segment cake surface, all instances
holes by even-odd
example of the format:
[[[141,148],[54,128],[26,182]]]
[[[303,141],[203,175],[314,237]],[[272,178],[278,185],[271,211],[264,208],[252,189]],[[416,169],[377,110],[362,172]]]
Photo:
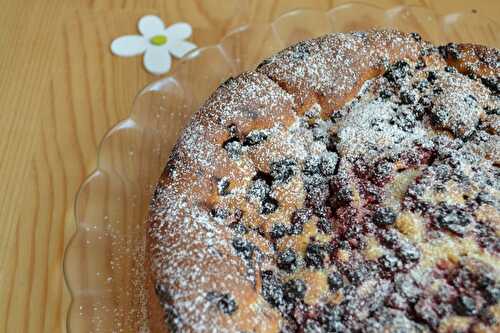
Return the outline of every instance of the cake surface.
[[[436,47],[416,35],[384,30],[328,35],[291,46],[263,62],[256,69],[225,81],[195,114],[178,141],[153,196],[148,227],[150,327],[156,332],[500,332],[500,171],[499,127],[500,123],[500,50],[470,44]]]

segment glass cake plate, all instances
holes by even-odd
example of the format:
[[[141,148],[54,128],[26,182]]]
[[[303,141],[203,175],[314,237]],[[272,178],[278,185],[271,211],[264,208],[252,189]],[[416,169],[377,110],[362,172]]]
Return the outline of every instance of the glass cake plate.
[[[98,150],[97,167],[82,185],[76,197],[75,208],[77,231],[67,247],[64,262],[64,274],[73,299],[67,317],[67,332],[147,332],[147,300],[144,291],[145,219],[152,190],[168,158],[171,148],[190,116],[216,88],[222,82],[229,77],[253,68],[265,58],[295,42],[329,33],[369,29],[375,27],[394,27],[404,31],[418,31],[425,39],[441,44],[451,41],[477,43],[500,48],[500,24],[478,14],[470,13],[451,13],[442,17],[423,7],[403,6],[385,9],[358,2],[334,7],[326,11],[312,8],[289,11],[275,18],[271,22],[249,23],[248,15],[234,15],[237,9],[227,12],[227,17],[220,17],[217,26],[238,26],[223,37],[218,44],[196,50],[186,56],[168,76],[145,87],[137,96],[129,117],[120,122],[105,135]],[[210,35],[210,31],[205,29],[204,34]]]

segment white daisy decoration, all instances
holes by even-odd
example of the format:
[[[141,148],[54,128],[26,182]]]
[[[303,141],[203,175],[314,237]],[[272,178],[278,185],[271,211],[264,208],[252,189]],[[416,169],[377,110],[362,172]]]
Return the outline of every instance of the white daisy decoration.
[[[148,15],[140,19],[138,25],[138,29],[141,35],[128,35],[120,37],[114,40],[111,45],[111,50],[113,54],[123,57],[130,57],[139,55],[144,53],[143,63],[145,67],[150,73],[158,75],[165,74],[170,70],[171,64],[171,55],[180,58],[198,47],[195,44],[185,40],[192,35],[192,27],[187,23],[182,22],[176,23],[166,28],[163,22],[158,16]]]

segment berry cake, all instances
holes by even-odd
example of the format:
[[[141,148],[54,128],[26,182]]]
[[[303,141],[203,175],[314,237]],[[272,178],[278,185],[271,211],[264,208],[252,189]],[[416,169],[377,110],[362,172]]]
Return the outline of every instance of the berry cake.
[[[175,147],[152,198],[148,229],[148,285],[150,324],[152,332],[500,332],[500,139],[500,50],[475,45],[457,44],[435,47],[415,33],[407,34],[392,30],[340,33],[301,42],[262,62],[256,69],[225,81],[193,116]]]

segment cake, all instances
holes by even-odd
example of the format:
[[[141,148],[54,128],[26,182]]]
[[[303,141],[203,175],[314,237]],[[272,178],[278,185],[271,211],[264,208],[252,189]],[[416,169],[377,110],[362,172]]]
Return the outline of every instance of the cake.
[[[153,194],[147,227],[149,322],[152,332],[500,332],[500,197],[499,164],[500,50],[483,46],[451,43],[437,48],[414,33],[404,33],[393,30],[374,30],[366,32],[337,33],[298,43],[262,62],[256,69],[226,80],[193,116],[177,142]]]

